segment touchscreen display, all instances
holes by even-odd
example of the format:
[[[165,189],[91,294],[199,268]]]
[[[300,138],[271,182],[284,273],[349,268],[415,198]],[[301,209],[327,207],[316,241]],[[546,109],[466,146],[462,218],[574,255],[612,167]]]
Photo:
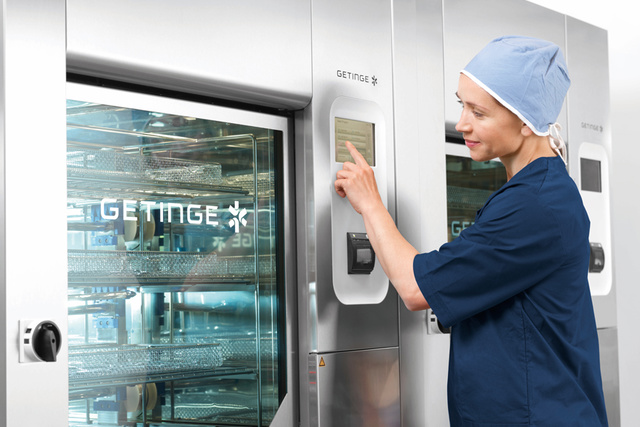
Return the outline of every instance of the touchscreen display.
[[[342,164],[346,161],[354,162],[345,145],[345,141],[351,142],[363,156],[370,166],[375,166],[375,140],[374,136],[375,124],[373,123],[342,118],[335,117],[335,161]]]

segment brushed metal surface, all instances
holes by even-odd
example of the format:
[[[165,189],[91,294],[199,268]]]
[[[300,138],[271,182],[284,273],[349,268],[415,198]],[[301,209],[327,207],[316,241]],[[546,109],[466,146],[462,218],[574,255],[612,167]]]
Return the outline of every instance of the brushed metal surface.
[[[325,352],[397,346],[397,295],[391,287],[382,302],[374,305],[344,305],[337,299],[332,282],[332,257],[333,245],[346,245],[346,241],[332,242],[331,233],[331,221],[343,221],[342,217],[332,218],[331,201],[335,176],[330,173],[331,159],[329,146],[330,110],[333,103],[338,97],[347,97],[375,103],[380,107],[386,123],[385,146],[379,156],[388,156],[387,182],[379,182],[377,186],[386,186],[390,212],[394,213],[393,133],[391,43],[391,5],[385,1],[346,3],[332,0],[315,3],[313,7],[314,97],[312,102],[299,117],[298,123],[304,130],[296,129],[301,139],[297,141],[302,150],[296,150],[297,164],[299,247],[306,248],[307,254],[301,254],[299,274],[304,295],[305,318],[300,323],[309,323],[309,352]],[[376,84],[342,77],[337,72],[342,70],[376,77]],[[352,210],[344,215],[360,216]]]
[[[311,95],[311,47],[310,2],[297,0],[270,2],[247,0],[240,2],[219,2],[207,0],[192,0],[185,2],[174,0],[115,0],[108,2],[96,0],[67,0],[67,54],[69,71],[82,74],[255,104],[288,109],[302,108],[309,102]]]
[[[603,388],[609,424],[610,427],[618,427],[621,425],[620,414],[620,392],[618,342],[618,332],[617,327],[599,329],[598,334],[600,349],[601,368],[603,383]]]
[[[396,159],[396,203],[398,228],[403,235],[419,252],[427,252],[438,248],[447,238],[447,221],[444,107],[443,43],[442,2],[414,0],[394,2],[394,119]],[[445,426],[449,424],[447,402],[447,381],[449,346],[449,335],[427,335],[426,311],[409,312],[400,301],[400,358],[402,425],[406,427],[419,426]]]
[[[384,348],[371,350],[316,354],[310,356],[309,368],[315,372],[318,401],[318,410],[317,415],[318,425],[330,426],[368,427],[372,426],[401,427],[400,406],[400,388],[398,348]]]
[[[341,215],[359,215],[346,210],[332,219],[331,201],[335,176],[331,172],[332,161],[330,151],[331,107],[336,99],[343,97],[376,104],[380,109],[385,126],[383,151],[376,154],[387,157],[387,179],[377,185],[386,187],[390,213],[395,214],[395,198],[393,148],[393,81],[392,64],[391,3],[383,0],[342,2],[337,0],[327,0],[314,3],[312,8],[313,99],[310,105],[296,114],[296,168],[298,249],[298,275],[300,344],[301,426],[330,425],[318,419],[319,391],[312,383],[314,377],[308,368],[309,359],[319,354],[338,353],[350,354],[355,352],[383,348],[398,348],[398,310],[396,293],[391,286],[380,304],[342,304],[337,298],[332,280],[332,252],[335,245],[346,245],[346,241],[332,242],[331,231],[332,221],[342,221]],[[348,390],[348,377],[342,377],[343,385]],[[363,79],[354,76],[369,76]]]

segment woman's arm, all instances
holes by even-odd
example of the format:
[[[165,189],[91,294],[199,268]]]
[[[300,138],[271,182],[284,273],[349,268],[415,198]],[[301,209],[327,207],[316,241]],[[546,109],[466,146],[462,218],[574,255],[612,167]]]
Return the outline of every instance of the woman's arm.
[[[337,178],[334,185],[337,193],[342,197],[347,197],[353,208],[362,215],[367,233],[372,246],[383,269],[405,304],[412,311],[430,308],[418,286],[413,273],[413,261],[418,252],[400,233],[381,200],[373,171],[364,158],[349,141],[346,145],[356,163],[345,162],[342,170],[337,173]]]

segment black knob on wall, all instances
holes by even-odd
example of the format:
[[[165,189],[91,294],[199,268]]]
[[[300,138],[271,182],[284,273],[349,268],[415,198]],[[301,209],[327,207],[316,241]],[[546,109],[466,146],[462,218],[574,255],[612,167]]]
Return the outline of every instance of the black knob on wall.
[[[53,322],[42,322],[35,327],[32,336],[34,353],[42,360],[48,362],[55,362],[61,347],[61,334],[59,329]]]

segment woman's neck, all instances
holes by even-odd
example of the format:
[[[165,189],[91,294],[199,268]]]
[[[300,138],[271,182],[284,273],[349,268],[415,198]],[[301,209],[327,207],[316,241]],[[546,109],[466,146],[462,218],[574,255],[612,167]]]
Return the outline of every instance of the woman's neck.
[[[548,136],[540,136],[533,134],[525,138],[518,151],[506,156],[499,158],[505,167],[507,174],[507,180],[509,180],[530,163],[539,158],[544,157],[555,157],[557,154],[551,147]]]

